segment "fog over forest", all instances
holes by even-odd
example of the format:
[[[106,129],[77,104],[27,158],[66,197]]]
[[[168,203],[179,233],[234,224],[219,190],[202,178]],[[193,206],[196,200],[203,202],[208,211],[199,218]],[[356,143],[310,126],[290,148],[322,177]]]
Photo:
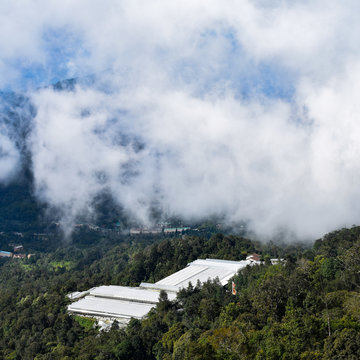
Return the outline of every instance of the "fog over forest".
[[[302,238],[315,238],[333,229],[358,223],[360,208],[360,141],[360,103],[358,99],[360,88],[359,3],[355,1],[334,2],[324,1],[193,1],[94,1],[90,7],[85,0],[58,2],[48,1],[24,2],[3,1],[0,6],[2,29],[0,63],[1,114],[0,135],[0,182],[6,185],[16,180],[24,161],[30,162],[35,181],[34,192],[39,199],[62,211],[64,227],[73,223],[79,214],[93,215],[92,203],[98,194],[109,192],[115,201],[141,223],[149,223],[151,209],[155,206],[168,215],[180,216],[185,220],[201,218],[215,214],[224,216],[227,223],[246,220],[259,235],[271,234],[285,227]],[[63,83],[63,90],[50,85],[69,78],[77,80]]]

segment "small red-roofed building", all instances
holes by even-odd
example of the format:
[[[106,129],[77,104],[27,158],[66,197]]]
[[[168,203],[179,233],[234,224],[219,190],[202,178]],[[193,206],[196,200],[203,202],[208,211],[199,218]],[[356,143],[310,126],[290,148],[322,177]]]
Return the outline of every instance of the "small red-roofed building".
[[[14,252],[18,252],[23,250],[23,245],[19,244],[21,245],[15,245],[14,248]]]
[[[255,261],[260,261],[261,257],[262,256],[256,253],[254,253],[249,255],[248,255],[246,259],[246,260]]]

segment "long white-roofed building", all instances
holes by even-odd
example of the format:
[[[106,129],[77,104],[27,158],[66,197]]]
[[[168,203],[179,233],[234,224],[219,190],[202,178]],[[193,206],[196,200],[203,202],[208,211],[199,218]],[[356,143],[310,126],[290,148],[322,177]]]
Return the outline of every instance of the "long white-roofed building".
[[[139,287],[135,287],[115,286],[112,285],[108,286],[102,286],[96,287],[90,290],[87,296],[75,302],[68,306],[68,311],[72,313],[81,315],[112,319],[116,319],[121,323],[126,323],[133,317],[139,319],[143,318],[157,303],[159,300],[160,290],[150,290]],[[169,300],[175,299],[177,293],[168,293]]]
[[[169,300],[175,300],[176,294],[180,289],[188,287],[189,283],[195,286],[199,280],[201,283],[218,278],[222,285],[226,285],[230,278],[234,276],[238,271],[244,268],[248,265],[253,265],[261,262],[252,260],[232,261],[212,259],[199,259],[190,263],[183,269],[155,283],[141,283],[139,287],[113,286],[115,285],[96,287],[84,292],[80,293],[68,294],[70,299],[78,299],[67,307],[70,313],[108,319],[115,319],[124,324],[128,323],[131,318],[135,318],[140,319],[146,316],[151,309],[158,303],[161,289],[167,293]],[[79,298],[79,294],[87,295],[79,300]]]
[[[186,288],[190,283],[195,286],[199,280],[202,283],[210,279],[211,280],[218,278],[222,285],[226,285],[229,279],[235,275],[239,270],[253,263],[247,260],[239,261],[234,261],[211,259],[199,259],[189,264],[186,268],[185,268],[155,283],[156,284],[142,283],[140,286],[145,288],[162,289],[170,291],[176,291],[176,292],[182,288]]]

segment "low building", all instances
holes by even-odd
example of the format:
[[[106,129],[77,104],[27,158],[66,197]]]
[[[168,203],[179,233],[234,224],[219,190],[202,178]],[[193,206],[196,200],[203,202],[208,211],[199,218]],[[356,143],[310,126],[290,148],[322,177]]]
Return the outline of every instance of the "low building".
[[[14,248],[14,252],[18,252],[23,250],[23,248],[24,250],[23,245],[19,244],[20,245],[15,245]]]
[[[142,229],[135,228],[131,228],[130,231],[130,235],[140,235],[142,233],[141,230]]]
[[[253,265],[257,262],[247,260],[239,261],[231,261],[211,259],[198,259],[183,269],[155,283],[141,283],[139,287],[111,286],[102,286],[96,287],[84,292],[78,292],[67,295],[71,299],[78,299],[67,307],[69,312],[75,314],[94,317],[101,319],[115,319],[121,324],[127,324],[132,317],[139,319],[145,317],[150,310],[155,307],[159,300],[160,291],[163,290],[167,293],[169,300],[175,299],[177,293],[180,289],[188,287],[189,283],[195,286],[199,282],[218,279],[222,285],[226,285],[229,279],[235,275],[240,270],[249,265]],[[78,298],[87,295],[80,299]]]
[[[4,251],[0,251],[0,257],[12,257],[13,254],[10,252]]]
[[[177,227],[173,228],[165,228],[164,231],[165,234],[176,233],[182,233],[180,232],[191,230],[191,228],[189,227]]]
[[[237,261],[233,261],[213,259],[199,259],[190,263],[189,263],[187,267],[161,280],[154,284],[142,283],[140,286],[148,288],[160,288],[166,290],[178,292],[182,288],[186,288],[191,283],[194,287],[199,280],[202,284],[203,283],[210,279],[211,280],[218,278],[222,285],[226,285],[229,279],[235,275],[240,270],[253,263],[247,260]]]
[[[27,255],[25,254],[13,254],[13,258],[17,258],[22,259],[27,258]]]
[[[130,235],[137,235],[144,234],[142,235],[153,234],[158,234],[162,233],[162,228],[131,228],[130,231]]]
[[[88,295],[68,306],[68,312],[76,314],[90,316],[98,318],[115,319],[121,324],[127,324],[132,317],[139,319],[143,318],[157,303],[159,300],[160,290],[150,290],[141,288],[118,286],[113,286],[102,286],[91,289]],[[169,293],[168,296],[171,301],[176,297],[176,293]]]
[[[70,300],[76,300],[81,298],[87,295],[94,289],[96,288],[92,288],[92,289],[80,292],[77,291],[69,294],[67,295]]]
[[[165,228],[164,231],[165,234],[174,233],[178,232],[177,231],[177,228]]]
[[[142,233],[145,234],[158,234],[162,233],[162,229],[160,228],[144,228],[146,229],[142,229]]]
[[[249,255],[248,255],[246,259],[246,260],[255,261],[260,261],[261,257],[262,256],[256,253],[254,253]]]

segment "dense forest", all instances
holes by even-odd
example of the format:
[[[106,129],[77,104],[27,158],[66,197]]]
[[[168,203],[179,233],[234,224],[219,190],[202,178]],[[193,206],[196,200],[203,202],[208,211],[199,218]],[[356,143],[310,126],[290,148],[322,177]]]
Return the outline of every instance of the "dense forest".
[[[170,238],[116,236],[81,234],[70,243],[59,243],[56,249],[46,252],[39,252],[29,259],[0,259],[0,358],[7,359],[275,359],[360,359],[360,299],[359,295],[360,275],[360,226],[334,232],[315,242],[313,246],[264,244],[237,236],[218,234],[210,236],[177,236]],[[133,319],[126,328],[120,328],[115,321],[109,332],[99,332],[94,320],[68,315],[65,309],[70,300],[65,296],[70,292],[104,284],[136,285],[143,281],[156,281],[182,268],[193,259],[208,257],[233,260],[243,259],[247,254],[255,251],[262,254],[262,265],[247,267],[233,278],[238,290],[235,296],[231,294],[230,286],[223,287],[216,281],[192,285],[179,292],[176,301],[169,301],[164,292],[157,307],[142,321]],[[282,257],[283,263],[271,265],[269,257]]]

